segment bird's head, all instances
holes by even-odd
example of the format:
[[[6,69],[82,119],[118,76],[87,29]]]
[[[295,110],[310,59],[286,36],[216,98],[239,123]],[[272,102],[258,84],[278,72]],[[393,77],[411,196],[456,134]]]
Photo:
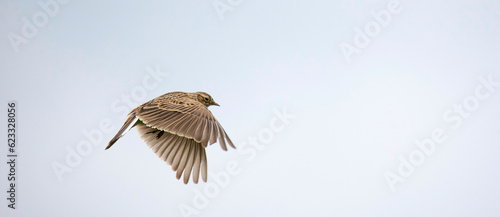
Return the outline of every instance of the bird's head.
[[[197,100],[203,104],[208,107],[208,106],[213,105],[219,106],[208,93],[202,92],[196,92],[197,98]]]

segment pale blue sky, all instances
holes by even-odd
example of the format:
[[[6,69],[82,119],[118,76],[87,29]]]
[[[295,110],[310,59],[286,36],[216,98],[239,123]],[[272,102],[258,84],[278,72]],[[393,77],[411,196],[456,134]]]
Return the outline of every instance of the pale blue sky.
[[[0,207],[1,216],[182,216],[182,204],[195,208],[198,216],[499,216],[500,175],[497,168],[499,164],[500,87],[493,87],[492,93],[480,82],[481,78],[500,82],[500,42],[500,3],[496,1],[385,1],[381,0],[349,1],[188,1],[70,1],[60,7],[41,29],[15,52],[8,36],[14,34],[23,37],[24,17],[31,22],[35,14],[46,13],[38,2],[0,1],[0,102],[6,107],[9,100],[18,101],[18,208],[13,212],[4,201]],[[207,183],[185,185],[175,178],[175,173],[144,144],[134,128],[108,151],[103,149],[125,120],[124,111],[162,94],[177,91],[208,91],[221,106],[210,108],[238,148],[224,153],[217,143],[207,148],[209,173],[224,171],[229,162],[237,162],[241,169],[205,206],[196,208],[193,202],[196,191],[204,191],[218,183],[211,177]],[[420,149],[415,142],[430,138],[434,129],[442,129],[448,139],[435,147],[434,152],[392,191],[385,177],[388,171],[397,174],[401,156],[406,159]],[[69,151],[88,140],[84,132],[96,132],[102,119],[112,126],[78,165],[59,179],[53,169],[54,162],[64,164]],[[355,46],[357,28],[367,35],[366,25],[379,25],[372,13],[382,13],[398,2],[401,13],[392,14],[387,26],[369,38],[369,44],[347,58],[339,47],[343,42]],[[277,117],[274,111],[284,109],[295,117],[260,150],[248,145],[249,139],[268,129],[270,121]],[[455,122],[444,118],[446,111],[475,99],[478,103],[456,129],[452,129]],[[0,189],[7,189],[7,166],[0,163]],[[233,9],[219,17],[213,3],[224,3]],[[6,113],[0,115],[2,138],[6,138]],[[155,80],[148,68],[169,74]],[[6,161],[5,145],[0,150],[0,161]],[[130,107],[122,98],[130,97]]]

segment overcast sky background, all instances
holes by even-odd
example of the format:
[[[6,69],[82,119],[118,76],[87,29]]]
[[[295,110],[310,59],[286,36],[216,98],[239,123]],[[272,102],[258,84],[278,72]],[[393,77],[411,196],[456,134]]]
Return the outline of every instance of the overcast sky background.
[[[500,164],[500,87],[494,87],[492,93],[482,86],[480,77],[500,82],[500,1],[392,1],[386,0],[345,1],[214,1],[71,1],[61,5],[26,43],[13,46],[8,36],[14,34],[21,36],[25,20],[32,22],[34,15],[46,14],[37,1],[1,1],[0,5],[0,100],[5,110],[0,116],[1,138],[7,138],[7,101],[17,100],[18,120],[17,210],[7,208],[7,163],[0,163],[1,216],[182,216],[181,207],[192,206],[198,216],[500,216],[500,174],[498,168]],[[126,112],[148,100],[171,91],[206,91],[222,106],[210,108],[238,148],[224,152],[217,143],[207,148],[209,174],[225,171],[227,165],[236,162],[240,168],[225,187],[209,177],[208,183],[185,185],[175,178],[175,173],[144,144],[134,128],[109,150],[103,151],[106,145],[126,119]],[[428,139],[435,129],[442,129],[447,139],[435,147],[435,151],[392,191],[384,175],[389,171],[397,175],[401,155],[405,160],[419,149],[414,141]],[[380,13],[398,2],[400,13],[392,14],[390,21],[369,39],[369,43],[347,59],[340,47],[343,42],[354,46],[357,30],[378,22],[372,12]],[[279,110],[295,115],[281,132],[276,132],[261,151],[247,144],[250,138],[266,131]],[[442,116],[455,105],[474,101],[477,87],[490,96],[480,101],[457,128]],[[103,135],[78,165],[71,167],[65,162],[70,150],[77,150],[77,145],[88,140],[83,132],[97,132]],[[220,188],[215,198],[209,198],[208,206],[194,207],[195,191],[204,192],[215,185]],[[72,171],[57,177],[53,164],[67,165]],[[220,15],[214,7],[214,2],[226,5],[232,9]],[[2,141],[0,162],[7,161],[7,143]],[[152,79],[149,68],[163,73],[158,80]],[[113,128],[104,132],[98,127],[103,120]],[[130,106],[123,100],[130,96]]]

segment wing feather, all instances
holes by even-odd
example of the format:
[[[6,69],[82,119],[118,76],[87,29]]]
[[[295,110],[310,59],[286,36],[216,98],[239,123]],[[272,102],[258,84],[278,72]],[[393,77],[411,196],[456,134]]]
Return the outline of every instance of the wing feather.
[[[157,156],[171,166],[176,173],[177,180],[184,176],[183,181],[186,185],[189,181],[190,177],[192,177],[194,183],[198,183],[200,174],[201,173],[202,178],[206,183],[207,177],[207,165],[205,148],[198,142],[192,139],[190,139],[166,132],[155,129],[142,124],[137,126],[137,127],[141,137],[154,152]],[[163,132],[159,138],[158,136],[160,132]]]
[[[206,153],[204,148],[202,148],[201,163],[201,172],[202,178],[204,182],[207,182],[207,162]]]
[[[200,147],[199,145],[197,146],[195,146],[196,151],[195,152],[195,159],[193,167],[193,180],[195,184],[197,184],[199,179],[200,167],[201,161],[201,157],[202,151],[200,150],[205,148],[204,147]]]
[[[179,133],[178,135],[184,136],[189,135],[193,135],[193,140],[194,138],[194,132],[193,134],[189,134],[189,132],[193,131],[190,129],[192,126],[193,122],[197,122],[199,120],[198,118],[186,117],[186,118],[183,122],[179,127],[178,131]]]
[[[189,157],[191,153],[191,141],[193,140],[186,140],[185,143],[185,150],[182,154],[180,162],[178,168],[175,170],[177,171],[176,178],[179,179],[180,179],[181,175],[185,168]]]
[[[236,149],[236,148],[230,138],[225,131],[226,130],[222,130],[224,131],[225,138],[226,138],[228,143],[232,148]]]
[[[197,141],[201,141],[202,145],[203,144],[202,137],[203,139],[203,134],[206,126],[207,120],[203,119],[200,119],[199,124],[195,131],[195,134],[194,139]]]
[[[218,139],[221,146],[224,151],[227,151],[227,147],[225,142],[225,138],[222,128],[223,127],[217,126],[218,128],[219,135]]]
[[[180,163],[181,159],[185,152],[188,152],[188,147],[186,143],[186,139],[184,138],[182,138],[180,142],[177,144],[179,147],[179,148],[175,155],[172,165],[172,169],[175,171],[177,171],[178,168]]]
[[[167,138],[165,138],[163,143],[162,144],[162,151],[160,152],[158,152],[158,156],[163,160],[166,161],[170,153],[175,145],[172,145],[175,143],[171,142],[177,138],[171,134],[166,134]]]
[[[189,155],[187,159],[186,167],[184,169],[184,183],[187,184],[189,180],[193,166],[195,159],[197,151],[197,146],[194,141],[195,140],[191,140],[190,146],[191,144],[191,150]],[[180,179],[180,174],[179,177]]]
[[[173,161],[176,154],[180,148],[182,148],[178,141],[182,139],[182,137],[178,137],[177,135],[172,143],[173,144],[179,144],[177,145],[173,145],[173,147],[172,149],[168,154],[166,162],[170,165],[173,165]]]

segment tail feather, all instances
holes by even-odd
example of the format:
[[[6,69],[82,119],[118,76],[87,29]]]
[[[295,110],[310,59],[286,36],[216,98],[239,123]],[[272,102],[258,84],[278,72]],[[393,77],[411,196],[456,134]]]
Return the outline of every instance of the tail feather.
[[[110,141],[108,145],[105,149],[106,150],[110,148],[116,141],[124,135],[136,124],[139,119],[137,118],[135,114],[131,114],[127,119],[123,126],[121,128],[118,132]]]

